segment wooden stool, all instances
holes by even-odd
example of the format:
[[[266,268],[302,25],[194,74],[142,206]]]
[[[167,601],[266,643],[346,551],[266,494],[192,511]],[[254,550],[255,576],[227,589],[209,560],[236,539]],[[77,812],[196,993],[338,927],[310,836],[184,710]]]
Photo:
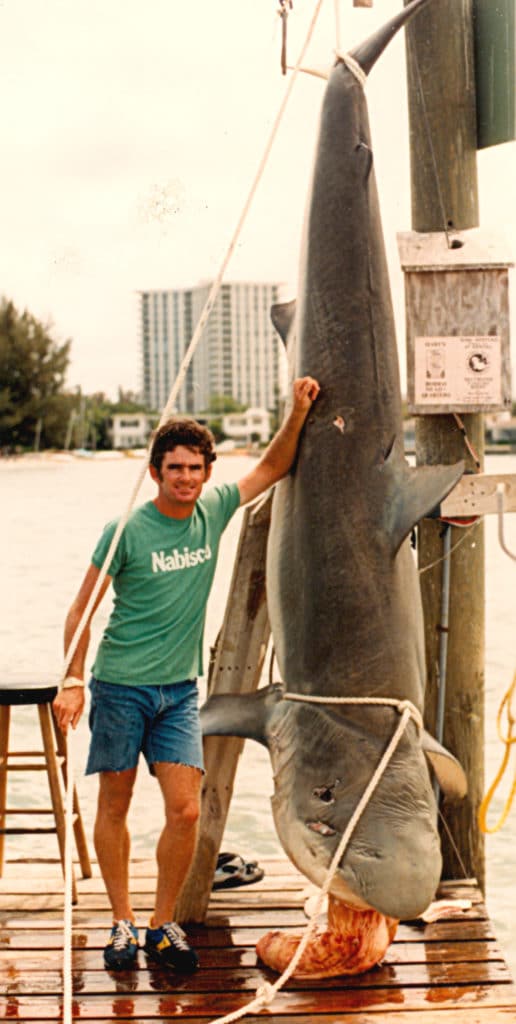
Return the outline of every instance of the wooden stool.
[[[66,742],[56,722],[51,705],[58,687],[39,684],[17,684],[13,686],[0,686],[0,878],[3,873],[5,835],[56,833],[64,872],[65,834],[65,816],[63,790],[67,783]],[[7,772],[42,771],[46,769],[52,805],[51,809],[17,808],[7,808]],[[9,751],[9,736],[11,707],[17,705],[37,705],[43,746],[42,750]],[[73,798],[73,826],[76,846],[83,878],[91,878],[91,865],[76,790],[74,785]],[[6,815],[34,815],[54,814],[54,825],[44,827],[5,827]],[[72,878],[73,902],[77,902],[76,883]]]

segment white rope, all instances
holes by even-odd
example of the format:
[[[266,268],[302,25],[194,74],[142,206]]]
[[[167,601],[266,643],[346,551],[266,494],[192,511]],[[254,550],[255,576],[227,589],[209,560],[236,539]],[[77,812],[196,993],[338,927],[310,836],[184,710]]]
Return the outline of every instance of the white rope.
[[[383,755],[350,820],[332,860],[302,938],[292,958],[283,973],[272,985],[267,982],[258,987],[255,998],[251,1002],[230,1014],[212,1020],[209,1024],[229,1024],[252,1012],[256,1012],[270,1004],[278,992],[294,972],[306,949],[317,924],[317,920],[339,864],[347,848],[350,839],[374,791],[377,787],[389,763],[395,752],[410,719],[414,719],[418,728],[422,728],[422,720],[420,712],[410,701],[385,698],[327,698],[315,696],[303,696],[286,692],[283,699],[304,701],[314,703],[328,703],[382,705],[394,706],[401,714],[401,718],[388,746]]]
[[[213,283],[193,336],[185,353],[176,378],[158,424],[158,428],[169,418],[173,410],[188,368],[207,322],[227,268],[266,166],[273,144],[282,120],[308,46],[311,40],[323,1],[318,0],[302,47],[271,130],[264,153],[259,165],[221,267]],[[152,443],[151,437],[142,468],[138,476],[125,511],[118,523],[98,576],[66,653],[62,676],[64,680],[107,573],[108,568],[130,514],[148,468]],[[72,863],[70,851],[69,863],[65,860],[63,944],[63,1024],[71,1022],[72,985],[71,980],[71,954],[72,926],[71,917]],[[71,762],[67,759],[68,776],[67,783],[65,828],[65,843],[71,848],[74,775]],[[66,749],[70,755],[71,745],[68,741]]]
[[[401,700],[394,698],[369,697],[365,698],[341,697],[329,697],[298,694],[287,691],[283,693],[283,699],[300,702],[323,704],[338,704],[351,705],[355,704],[368,705],[381,705],[393,707],[401,714],[407,709],[410,711],[411,716],[415,721],[419,729],[423,729],[423,722],[421,714],[414,704],[408,700]]]
[[[73,820],[73,804],[74,774],[72,756],[72,746],[69,736],[66,736],[66,765],[67,779],[65,799],[65,839],[64,862],[64,907],[63,930],[63,1024],[72,1024],[72,998],[73,994],[72,981],[72,892],[73,870],[72,856]]]
[[[338,53],[341,46],[341,30],[340,7],[340,0],[334,0],[335,23],[335,27],[336,49]]]
[[[338,57],[346,66],[355,77],[364,89],[367,81],[367,76],[366,74],[358,62],[348,53],[343,53],[337,52]]]
[[[511,559],[516,560],[516,554],[512,553],[506,544],[504,534],[504,504],[505,484],[501,482],[497,484],[496,493],[497,505],[498,527],[498,537],[499,543],[502,549]]]

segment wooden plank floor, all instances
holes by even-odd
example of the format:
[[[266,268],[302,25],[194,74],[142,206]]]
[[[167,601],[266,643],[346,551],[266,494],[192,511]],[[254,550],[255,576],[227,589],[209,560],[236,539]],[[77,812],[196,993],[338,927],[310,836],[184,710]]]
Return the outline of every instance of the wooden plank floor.
[[[261,861],[267,875],[259,884],[213,893],[205,925],[188,928],[188,934],[201,959],[201,969],[193,976],[174,975],[148,965],[141,951],[137,970],[110,974],[103,967],[102,950],[111,921],[107,900],[96,868],[93,879],[78,881],[79,901],[73,912],[73,1015],[75,1020],[149,1023],[177,1019],[194,1024],[205,1024],[248,1003],[263,980],[275,981],[276,975],[256,963],[255,942],[271,927],[300,932],[307,921],[302,911],[307,883],[287,861]],[[312,981],[290,981],[263,1014],[242,1018],[248,1022],[268,1020],[280,1024],[512,1024],[516,1021],[516,992],[475,883],[446,883],[444,894],[473,899],[472,909],[434,924],[403,923],[381,966],[359,976]],[[62,879],[56,863],[8,862],[0,882],[0,1019],[28,1022],[59,1020],[62,1016]],[[156,871],[151,861],[132,862],[132,887],[139,926],[146,927]]]

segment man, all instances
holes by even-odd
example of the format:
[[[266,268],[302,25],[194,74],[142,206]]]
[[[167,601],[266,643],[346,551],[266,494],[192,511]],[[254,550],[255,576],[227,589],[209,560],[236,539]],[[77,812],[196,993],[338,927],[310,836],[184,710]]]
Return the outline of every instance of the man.
[[[91,683],[90,746],[86,773],[101,773],[93,842],[115,920],[103,958],[108,969],[127,969],[134,963],[139,943],[128,886],[130,838],[126,822],[141,751],[156,778],[164,798],[165,824],[157,846],[158,875],[154,908],[143,947],[150,958],[162,965],[189,972],[198,966],[197,956],[174,919],[175,906],[193,857],[196,840],[203,762],[197,699],[197,676],[202,673],[202,646],[206,606],[215,568],[220,536],[239,505],[255,499],[288,472],[295,458],[300,432],[320,386],[312,377],[295,380],[292,409],[257,465],[236,484],[214,487],[201,497],[215,458],[213,435],[193,420],[171,420],[158,430],[152,446],[149,471],[159,490],[155,499],[134,510],[126,524],[89,620],[112,580],[115,593],[114,609],[96,655]],[[61,731],[76,727],[84,707],[84,665],[90,636],[89,621],[82,633],[67,676],[53,704]],[[117,524],[111,522],[103,533],[65,624],[65,651],[69,647],[102,566]]]

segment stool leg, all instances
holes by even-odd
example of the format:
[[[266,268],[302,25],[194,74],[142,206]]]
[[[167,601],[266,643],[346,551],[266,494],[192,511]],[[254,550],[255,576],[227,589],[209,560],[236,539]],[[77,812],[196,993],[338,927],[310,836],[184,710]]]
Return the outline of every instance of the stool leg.
[[[5,816],[7,785],[7,761],[9,745],[10,706],[0,706],[0,829],[5,829]],[[3,874],[4,860],[4,843],[5,837],[2,831],[0,834],[0,878]]]
[[[90,878],[92,875],[92,871],[86,837],[81,814],[76,786],[74,784],[73,793],[74,829],[75,840],[83,878]],[[66,757],[67,751],[65,739],[57,723],[54,713],[52,708],[52,719],[57,750],[58,754],[62,758],[61,765],[61,770],[65,787],[67,787],[67,762]]]
[[[61,860],[64,873],[65,857],[65,815],[52,729],[49,704],[39,704],[38,709],[42,737],[44,747],[49,787],[56,825]],[[77,903],[77,892],[74,874],[72,868],[72,902]]]

